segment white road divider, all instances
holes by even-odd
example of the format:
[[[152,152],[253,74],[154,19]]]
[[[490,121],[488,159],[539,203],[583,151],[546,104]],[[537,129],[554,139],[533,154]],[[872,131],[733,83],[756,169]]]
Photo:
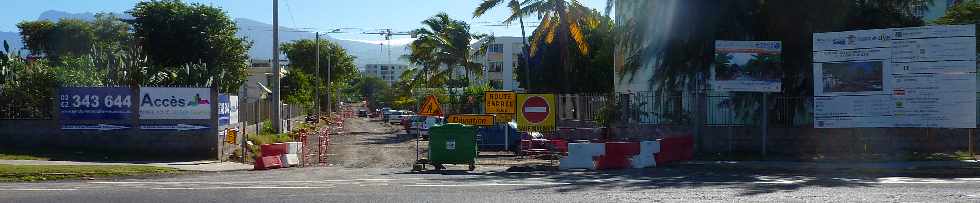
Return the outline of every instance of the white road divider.
[[[605,154],[605,145],[602,143],[569,143],[568,150],[568,156],[564,157],[560,160],[559,169],[565,170],[566,169],[590,169],[594,170],[596,167],[594,162],[594,158]]]
[[[657,141],[641,141],[640,144],[640,153],[637,155],[632,157],[631,164],[633,168],[640,168],[655,167],[656,163],[655,154],[660,152],[660,143]]]

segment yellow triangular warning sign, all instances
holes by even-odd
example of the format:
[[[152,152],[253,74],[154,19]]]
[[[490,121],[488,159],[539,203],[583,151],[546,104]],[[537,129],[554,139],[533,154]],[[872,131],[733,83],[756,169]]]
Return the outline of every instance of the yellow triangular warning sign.
[[[431,95],[426,97],[426,99],[423,104],[420,108],[419,111],[419,115],[428,116],[442,116],[443,113],[442,113],[440,105],[436,97]]]

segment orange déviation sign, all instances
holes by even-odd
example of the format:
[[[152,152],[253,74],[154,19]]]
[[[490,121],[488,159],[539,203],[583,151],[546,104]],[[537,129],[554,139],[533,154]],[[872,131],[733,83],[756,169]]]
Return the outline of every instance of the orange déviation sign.
[[[420,108],[419,110],[419,114],[425,116],[442,116],[443,113],[442,113],[440,105],[438,102],[437,98],[431,95],[426,97],[426,99],[423,104]]]

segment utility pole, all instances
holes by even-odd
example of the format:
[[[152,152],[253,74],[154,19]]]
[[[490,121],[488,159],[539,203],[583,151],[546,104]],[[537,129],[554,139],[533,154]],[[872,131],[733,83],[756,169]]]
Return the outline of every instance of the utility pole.
[[[315,45],[316,49],[315,56],[315,69],[317,81],[315,86],[316,102],[315,101],[316,113],[317,118],[319,121],[319,115],[321,111],[320,106],[321,98],[320,89],[319,85],[320,85],[322,80],[319,71],[320,67],[320,45],[319,32],[315,32]]]
[[[273,0],[273,26],[272,30],[273,42],[273,47],[272,66],[274,73],[274,77],[272,87],[272,106],[271,111],[272,115],[272,125],[277,134],[283,132],[281,109],[280,92],[280,79],[282,75],[280,66],[279,65],[278,19],[278,0]]]
[[[327,110],[328,114],[333,112],[332,111],[332,105],[330,97],[331,93],[330,88],[329,90],[332,81],[331,79],[332,65],[331,61],[332,55],[329,49],[328,51],[327,64],[327,89],[328,87],[327,95]]]

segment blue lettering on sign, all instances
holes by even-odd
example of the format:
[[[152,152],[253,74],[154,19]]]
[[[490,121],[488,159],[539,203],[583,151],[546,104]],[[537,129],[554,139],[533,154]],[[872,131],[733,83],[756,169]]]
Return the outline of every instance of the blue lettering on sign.
[[[132,100],[131,90],[127,88],[99,87],[63,87],[59,89],[59,102],[60,118],[63,120],[102,120],[125,119],[132,117]]]

